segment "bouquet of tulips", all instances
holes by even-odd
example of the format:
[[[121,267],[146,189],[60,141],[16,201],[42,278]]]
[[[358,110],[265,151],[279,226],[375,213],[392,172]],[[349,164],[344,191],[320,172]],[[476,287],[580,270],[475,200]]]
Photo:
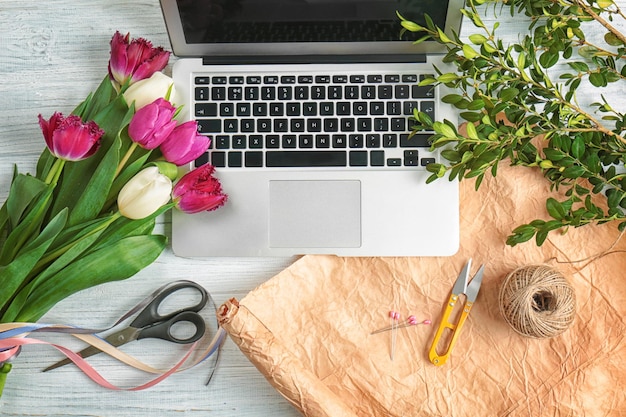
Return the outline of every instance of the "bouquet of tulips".
[[[110,281],[126,279],[150,264],[160,255],[166,244],[166,236],[152,234],[156,217],[172,208],[192,213],[219,208],[226,200],[219,182],[213,175],[213,167],[206,164],[179,177],[179,167],[192,161],[208,149],[211,139],[198,133],[196,122],[177,122],[177,109],[170,98],[175,96],[172,80],[161,72],[168,62],[170,53],[142,38],[133,40],[117,32],[112,39],[108,73],[97,89],[68,116],[57,112],[47,119],[39,115],[39,121],[46,146],[38,161],[35,175],[20,173],[15,169],[8,197],[0,211],[0,323],[36,321],[60,300],[80,290]]]

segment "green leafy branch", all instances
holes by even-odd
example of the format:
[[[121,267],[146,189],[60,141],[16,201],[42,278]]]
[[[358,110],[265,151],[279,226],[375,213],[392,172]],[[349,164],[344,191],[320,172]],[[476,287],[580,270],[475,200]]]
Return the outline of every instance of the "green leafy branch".
[[[547,199],[546,207],[551,219],[538,219],[515,228],[507,240],[508,245],[516,245],[534,238],[540,246],[552,230],[617,221],[620,230],[626,229],[626,176],[624,166],[626,155],[626,115],[612,106],[602,93],[597,93],[598,101],[585,105],[580,103],[577,94],[584,87],[586,96],[589,88],[601,92],[612,83],[626,83],[626,37],[612,23],[616,18],[626,22],[626,16],[612,0],[469,0],[462,13],[479,30],[464,40],[454,32],[450,37],[427,16],[423,26],[402,18],[403,29],[422,34],[417,43],[430,39],[446,46],[444,61],[453,71],[435,68],[436,76],[421,81],[421,85],[444,85],[453,91],[442,98],[444,102],[454,105],[465,122],[463,135],[450,120],[435,121],[420,111],[414,111],[414,131],[434,132],[431,140],[433,149],[440,148],[445,163],[429,164],[429,182],[447,176],[451,179],[475,178],[478,189],[486,173],[496,176],[499,163],[506,159],[513,165],[540,169],[553,188],[564,190],[565,200]],[[488,27],[480,16],[488,5],[508,7],[512,15],[526,15],[529,20],[529,32],[517,42],[509,43],[497,36],[498,22]],[[583,31],[592,22],[605,33],[602,42],[590,42]]]

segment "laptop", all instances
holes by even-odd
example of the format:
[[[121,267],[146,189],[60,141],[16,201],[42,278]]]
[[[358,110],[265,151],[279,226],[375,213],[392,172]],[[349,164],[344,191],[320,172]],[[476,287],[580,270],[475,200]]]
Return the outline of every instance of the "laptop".
[[[410,34],[402,34],[397,12],[414,21],[423,22],[426,13],[449,34],[460,29],[462,0],[160,0],[175,60],[172,73],[184,118],[198,120],[199,131],[212,137],[211,150],[188,168],[212,162],[229,201],[217,211],[191,215],[176,212],[172,214],[172,249],[180,257],[243,256],[288,256],[306,254],[333,254],[341,256],[449,256],[457,252],[459,244],[459,186],[457,181],[440,180],[426,185],[426,165],[440,160],[439,152],[430,152],[427,134],[410,135],[412,109],[416,107],[436,118],[456,119],[456,111],[439,100],[441,90],[417,86],[420,79],[434,73],[433,64],[443,68],[441,46],[432,41],[415,45]]]

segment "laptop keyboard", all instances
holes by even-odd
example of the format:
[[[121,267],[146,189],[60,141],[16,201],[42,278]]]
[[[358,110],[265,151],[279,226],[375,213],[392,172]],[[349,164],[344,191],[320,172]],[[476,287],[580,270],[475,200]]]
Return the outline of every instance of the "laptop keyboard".
[[[311,74],[281,75],[218,75],[196,76],[194,91],[195,99],[193,112],[198,123],[199,132],[213,138],[210,150],[196,161],[196,166],[209,162],[217,167],[239,168],[336,167],[354,168],[423,167],[436,160],[437,155],[429,151],[429,132],[410,135],[411,127],[410,117],[416,108],[435,118],[435,90],[430,87],[420,87],[417,82],[426,75],[411,73],[347,73],[338,75]]]

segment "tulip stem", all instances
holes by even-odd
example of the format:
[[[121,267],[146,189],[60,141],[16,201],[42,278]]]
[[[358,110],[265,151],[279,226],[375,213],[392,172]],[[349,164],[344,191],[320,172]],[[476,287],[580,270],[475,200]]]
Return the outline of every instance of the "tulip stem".
[[[124,167],[134,152],[138,145],[138,143],[137,142],[133,142],[122,159],[120,161],[116,170],[114,178],[115,177],[117,177]]]
[[[56,185],[61,174],[66,161],[60,158],[57,158],[54,163],[49,172],[45,180],[45,184],[51,184]]]

